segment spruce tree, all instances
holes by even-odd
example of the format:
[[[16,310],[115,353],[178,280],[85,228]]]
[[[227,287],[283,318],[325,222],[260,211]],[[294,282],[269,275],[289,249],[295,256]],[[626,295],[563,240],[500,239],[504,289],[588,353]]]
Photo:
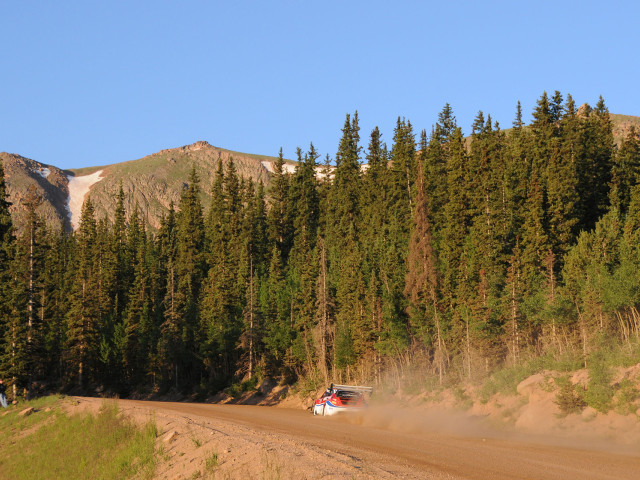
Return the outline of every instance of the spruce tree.
[[[56,229],[50,229],[43,233],[43,252],[41,284],[39,294],[40,299],[38,316],[42,327],[43,349],[40,378],[46,378],[58,383],[63,379],[63,358],[65,331],[65,317],[68,307],[68,298],[69,286],[72,282],[69,274],[71,270],[71,242],[63,223]]]
[[[629,207],[631,194],[631,190],[640,182],[640,136],[633,125],[627,135],[623,140],[620,148],[616,155],[612,171],[612,187],[610,193],[610,202],[613,207],[617,208],[621,214],[625,214]]]
[[[407,260],[407,273],[405,285],[405,294],[410,300],[410,324],[413,335],[431,351],[434,359],[434,368],[438,373],[440,383],[442,383],[447,363],[447,351],[444,340],[445,335],[439,296],[439,276],[437,270],[438,261],[432,243],[431,228],[429,218],[428,201],[420,172],[418,176],[416,206],[414,213],[413,224]]]
[[[152,313],[151,289],[149,269],[148,247],[144,225],[139,216],[139,208],[136,203],[130,219],[127,237],[127,249],[132,256],[131,261],[131,267],[133,271],[133,279],[127,296],[128,300],[125,319],[122,324],[123,332],[123,341],[122,350],[126,379],[134,386],[142,382],[147,371],[147,364],[150,357],[150,349],[152,342]]]
[[[67,324],[67,334],[65,346],[65,358],[68,369],[69,380],[75,380],[79,386],[83,386],[86,381],[91,379],[97,362],[99,340],[99,304],[97,299],[98,281],[95,253],[97,241],[97,229],[93,205],[89,197],[83,204],[79,226],[75,236],[75,259],[73,267],[73,283],[71,287],[69,309],[66,316]]]
[[[457,287],[463,243],[468,231],[470,221],[468,191],[465,187],[465,180],[468,174],[467,155],[461,129],[457,128],[450,140],[448,147],[447,163],[446,167],[447,201],[444,207],[442,233],[442,239],[440,243],[439,255],[442,262],[443,274],[443,289],[447,298],[446,303],[452,307],[455,301],[453,295]]]
[[[416,146],[411,124],[403,119],[398,118],[394,133],[394,142],[390,153],[391,171],[390,197],[389,201],[390,215],[397,217],[399,225],[408,225],[411,211],[414,194],[413,190],[416,176],[415,154]]]
[[[284,269],[279,248],[274,244],[271,251],[268,274],[268,278],[261,292],[261,301],[265,323],[264,332],[264,343],[266,348],[267,362],[270,371],[274,373],[282,372],[285,367],[286,357],[292,345],[294,332],[291,320],[291,292],[284,275]]]
[[[27,209],[27,223],[20,240],[23,245],[21,249],[25,256],[16,258],[16,262],[23,262],[27,276],[25,280],[26,294],[26,311],[19,316],[26,319],[26,340],[27,370],[24,374],[25,397],[29,398],[30,386],[34,379],[35,369],[41,362],[43,352],[42,335],[42,326],[38,314],[41,297],[37,294],[40,289],[42,274],[43,247],[42,242],[42,222],[35,211],[42,202],[42,198],[37,192],[35,186],[29,186],[24,203]]]
[[[169,263],[167,283],[167,292],[165,296],[165,321],[162,327],[162,352],[169,362],[171,371],[166,373],[176,387],[187,386],[199,378],[196,341],[199,328],[198,301],[204,270],[202,251],[204,240],[204,225],[198,176],[194,166],[190,174],[188,185],[182,194],[178,212],[176,216],[175,260]]]
[[[281,148],[277,160],[274,164],[274,172],[269,193],[270,204],[271,206],[268,213],[268,229],[270,241],[278,246],[282,259],[285,263],[292,245],[293,226],[291,222],[291,218],[290,205],[288,201],[289,193],[290,176],[284,171],[284,160]]]
[[[358,115],[356,111],[352,119],[347,115],[342,131],[343,133],[336,156],[336,165],[335,178],[329,193],[328,210],[326,217],[326,239],[328,247],[330,288],[335,289],[336,311],[336,331],[334,355],[334,365],[348,376],[352,365],[356,362],[356,340],[354,336],[354,323],[358,322],[363,313],[364,289],[365,284],[362,275],[362,257],[360,246],[360,223],[362,178],[360,172],[360,156]]]
[[[0,339],[1,350],[2,354],[2,370],[1,374],[6,378],[8,377],[7,366],[10,365],[11,349],[11,341],[10,326],[9,322],[11,317],[11,287],[11,278],[10,263],[13,259],[14,237],[14,230],[10,210],[11,203],[8,200],[8,194],[2,162],[0,160],[0,324],[3,334]]]

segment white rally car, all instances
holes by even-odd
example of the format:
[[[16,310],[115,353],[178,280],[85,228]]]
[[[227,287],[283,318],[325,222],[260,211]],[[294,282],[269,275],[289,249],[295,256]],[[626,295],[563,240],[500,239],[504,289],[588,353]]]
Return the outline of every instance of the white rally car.
[[[357,412],[367,407],[367,397],[373,392],[373,387],[342,385],[332,384],[323,394],[320,398],[315,400],[312,410],[313,415],[332,415],[343,412]]]

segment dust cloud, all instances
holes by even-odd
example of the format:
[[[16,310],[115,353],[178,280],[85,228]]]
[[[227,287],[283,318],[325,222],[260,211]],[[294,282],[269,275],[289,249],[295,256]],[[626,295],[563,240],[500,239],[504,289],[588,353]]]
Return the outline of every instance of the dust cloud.
[[[333,421],[361,425],[367,427],[402,433],[421,434],[447,434],[461,436],[482,437],[498,433],[493,431],[480,419],[461,413],[436,409],[427,410],[418,408],[403,407],[391,404],[374,404],[359,412],[339,414],[329,418]]]
[[[583,431],[577,435],[567,432],[564,436],[557,432],[541,433],[530,433],[518,431],[512,428],[490,422],[487,418],[435,407],[409,407],[395,404],[391,402],[381,403],[376,402],[362,411],[350,413],[343,413],[329,417],[325,417],[328,421],[351,424],[386,431],[428,437],[438,437],[444,435],[454,437],[513,442],[524,444],[597,451],[637,457],[640,453],[640,443],[619,443],[614,436],[604,436],[594,432],[590,434]]]

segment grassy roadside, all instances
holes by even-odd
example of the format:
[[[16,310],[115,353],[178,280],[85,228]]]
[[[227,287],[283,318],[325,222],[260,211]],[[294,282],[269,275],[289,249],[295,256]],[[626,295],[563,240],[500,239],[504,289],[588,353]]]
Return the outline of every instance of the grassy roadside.
[[[120,414],[116,403],[105,403],[97,415],[84,414],[68,415],[62,410],[62,403],[67,400],[59,396],[50,396],[23,403],[0,412],[0,466],[0,478],[23,479],[89,478],[102,479],[152,478],[155,466],[154,451],[157,431],[154,423],[150,423],[141,428]],[[18,416],[19,412],[30,407],[35,408],[30,416]]]

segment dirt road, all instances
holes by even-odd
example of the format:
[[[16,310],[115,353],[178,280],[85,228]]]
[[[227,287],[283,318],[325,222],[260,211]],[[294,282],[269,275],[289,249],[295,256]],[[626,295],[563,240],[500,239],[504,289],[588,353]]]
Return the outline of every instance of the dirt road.
[[[596,445],[568,446],[548,439],[516,437],[489,431],[478,425],[469,424],[461,418],[448,417],[444,414],[422,416],[414,412],[403,412],[393,409],[374,408],[362,417],[314,417],[305,411],[259,406],[174,403],[119,400],[119,406],[125,413],[147,416],[152,412],[164,435],[182,436],[183,444],[167,445],[168,457],[174,452],[175,462],[167,461],[160,478],[177,478],[190,472],[177,468],[183,456],[189,464],[198,464],[198,457],[193,455],[195,450],[209,451],[199,446],[206,440],[208,449],[216,449],[219,465],[217,478],[240,478],[246,475],[256,478],[265,478],[264,469],[272,469],[271,478],[365,478],[530,479],[640,479],[640,446],[617,447]],[[95,399],[80,399],[86,402],[100,401]]]

